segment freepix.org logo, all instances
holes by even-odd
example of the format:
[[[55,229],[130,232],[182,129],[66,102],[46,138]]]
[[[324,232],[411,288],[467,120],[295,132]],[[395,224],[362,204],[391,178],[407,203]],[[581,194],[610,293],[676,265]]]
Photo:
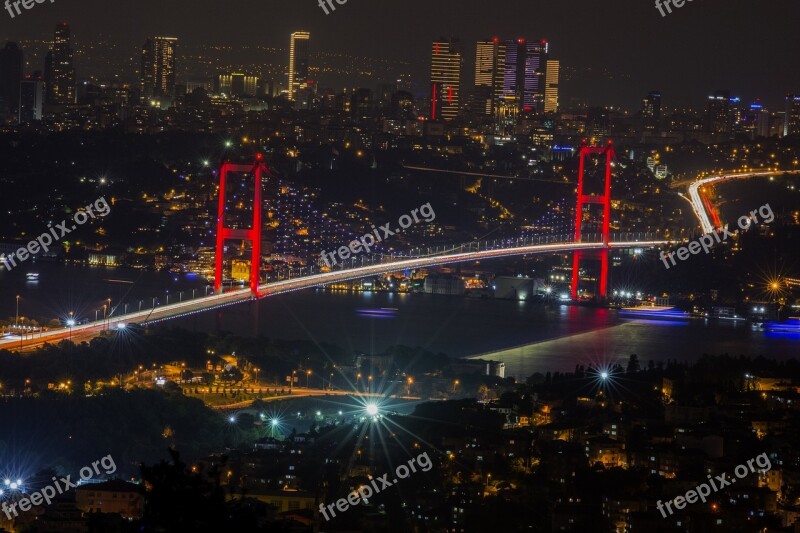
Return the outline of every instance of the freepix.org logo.
[[[48,252],[51,246],[65,236],[87,222],[90,218],[105,217],[110,213],[111,207],[102,196],[93,203],[75,212],[72,218],[73,223],[70,227],[68,220],[63,220],[54,227],[49,223],[48,231],[28,243],[26,247],[22,247],[5,257],[0,257],[0,263],[8,272],[17,266],[17,261],[23,262],[40,252]]]
[[[5,8],[9,14],[12,19],[17,15],[21,15],[20,3],[24,9],[29,10],[36,4],[40,4],[45,2],[45,0],[5,0]],[[50,4],[54,2],[54,0],[50,0]]]

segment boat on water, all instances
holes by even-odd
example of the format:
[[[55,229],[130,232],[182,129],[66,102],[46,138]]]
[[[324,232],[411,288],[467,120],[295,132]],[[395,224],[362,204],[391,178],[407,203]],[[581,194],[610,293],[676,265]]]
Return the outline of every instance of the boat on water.
[[[774,333],[800,333],[800,317],[791,317],[784,321],[767,321],[763,323],[763,331]]]
[[[29,281],[38,281],[39,279],[39,273],[35,272],[30,272],[26,274],[26,279]]]
[[[679,310],[674,307],[660,306],[644,306],[640,307],[624,307],[618,310],[619,315],[625,318],[632,318],[656,320],[677,321],[686,321],[692,318],[688,312]]]

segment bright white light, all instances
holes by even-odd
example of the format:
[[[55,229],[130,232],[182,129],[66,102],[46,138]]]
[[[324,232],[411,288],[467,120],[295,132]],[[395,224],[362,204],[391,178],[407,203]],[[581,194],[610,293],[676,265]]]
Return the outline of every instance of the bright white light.
[[[338,415],[342,416],[341,415],[344,413],[342,411],[338,411]]]
[[[608,372],[604,371],[600,373],[600,375],[602,379],[606,380],[609,376]]]
[[[232,423],[236,422],[235,421],[235,417],[234,416],[230,416],[229,418],[229,422]]]
[[[373,403],[369,403],[366,407],[366,411],[370,416],[374,416],[378,414],[378,407],[377,405]]]
[[[70,319],[66,321],[67,326],[72,327],[73,327],[76,325],[76,321],[74,319]]]
[[[6,479],[5,478],[4,483],[6,486],[10,485],[11,481],[9,479]]]
[[[117,327],[119,330],[123,330],[126,329],[127,325],[123,323],[119,323],[117,326]]]
[[[280,422],[276,419],[272,419],[271,423],[273,427],[274,426],[277,426],[279,423]]]
[[[320,411],[317,411],[316,414],[316,416],[320,417],[322,415]]]
[[[14,490],[18,488],[18,484],[16,482],[12,482],[10,485],[10,487],[13,491]]]

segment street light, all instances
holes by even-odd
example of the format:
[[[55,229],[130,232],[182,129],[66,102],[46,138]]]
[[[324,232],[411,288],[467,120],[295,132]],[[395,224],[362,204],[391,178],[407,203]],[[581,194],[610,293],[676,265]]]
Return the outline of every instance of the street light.
[[[71,318],[67,320],[67,325],[69,329],[69,341],[71,342],[72,333],[72,329],[75,325],[75,323],[76,323],[74,319]],[[70,313],[71,317],[72,313]]]
[[[309,387],[309,378],[312,373],[311,369],[310,371],[309,369],[306,374],[307,376],[307,390]]]
[[[18,328],[19,316],[19,307],[20,295],[16,295],[16,312],[15,325],[15,329]]]

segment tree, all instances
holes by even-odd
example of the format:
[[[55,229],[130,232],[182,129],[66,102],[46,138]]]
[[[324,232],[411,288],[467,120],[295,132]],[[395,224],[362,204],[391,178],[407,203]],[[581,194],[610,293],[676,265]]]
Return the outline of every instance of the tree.
[[[638,357],[636,354],[632,354],[629,359],[627,367],[627,372],[628,374],[639,372],[640,368],[640,365]]]

